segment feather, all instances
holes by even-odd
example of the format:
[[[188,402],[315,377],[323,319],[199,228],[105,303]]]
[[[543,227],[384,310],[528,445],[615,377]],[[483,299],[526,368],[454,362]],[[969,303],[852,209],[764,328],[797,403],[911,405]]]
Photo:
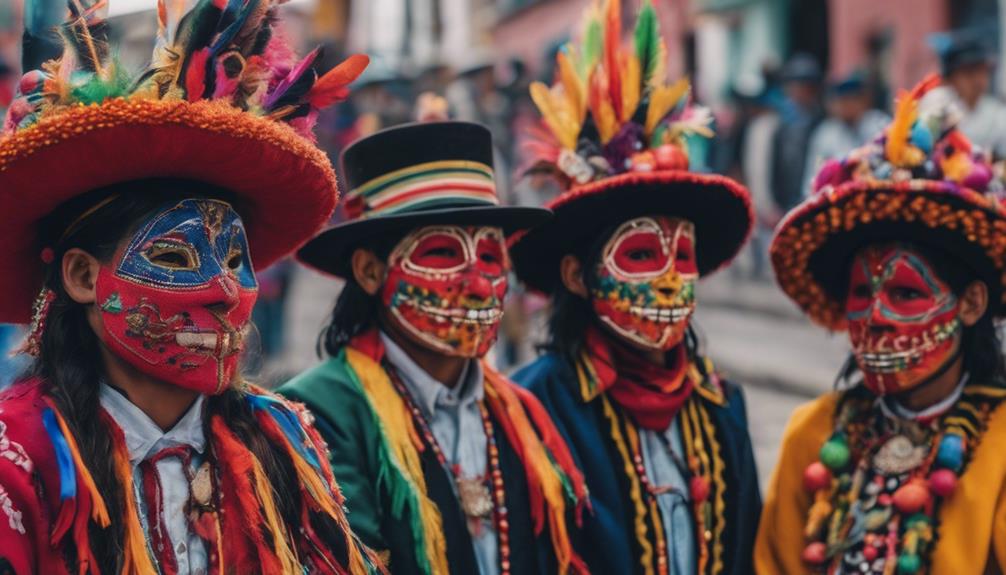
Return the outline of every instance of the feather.
[[[568,54],[561,51],[557,55],[558,71],[560,82],[563,88],[569,106],[578,124],[582,124],[586,116],[587,104],[584,83],[576,71],[575,65]]]
[[[620,60],[621,28],[621,0],[608,0],[605,22],[604,53],[604,65],[607,75],[607,83],[610,101],[615,113],[616,118],[622,117],[622,84]]]
[[[99,104],[109,99],[128,96],[131,91],[132,82],[121,66],[111,63],[107,68],[104,76],[97,74],[92,75],[87,82],[72,89],[71,96],[77,102],[83,104]]]
[[[230,52],[223,55],[215,61],[215,84],[212,98],[216,99],[229,98],[237,92],[245,66],[245,59],[237,52]]]
[[[608,86],[603,69],[597,69],[592,76],[589,91],[589,104],[592,116],[602,144],[607,144],[615,134],[618,128],[615,111],[608,97]]]
[[[714,119],[710,110],[703,106],[692,106],[686,110],[681,119],[676,121],[671,124],[671,139],[681,136],[697,135],[707,138],[711,138],[715,135],[710,127]]]
[[[681,101],[685,100],[690,88],[690,81],[686,78],[682,78],[670,86],[661,86],[651,91],[645,127],[646,134],[652,134],[658,125]]]
[[[550,90],[548,86],[540,82],[535,82],[530,87],[531,97],[538,108],[544,120],[562,147],[568,149],[575,149],[580,123],[576,121],[572,114],[572,110],[564,109],[567,102],[560,86],[557,91]]]
[[[354,54],[328,72],[316,81],[305,99],[316,109],[323,109],[348,97],[349,90],[348,86],[360,76],[366,68],[370,61],[368,56],[361,54]]]
[[[656,70],[658,64],[661,41],[657,16],[651,0],[644,0],[636,24],[634,32],[634,41],[636,54],[642,70],[643,81],[648,82]]]
[[[189,102],[194,102],[202,98],[207,88],[206,80],[208,63],[210,56],[210,52],[209,48],[203,48],[193,53],[190,58],[184,84],[186,96]]]
[[[209,46],[212,39],[215,34],[220,15],[220,9],[213,4],[212,0],[198,0],[196,6],[181,18],[175,36],[175,41],[168,48],[173,55],[176,65],[180,64],[172,81],[179,84],[185,79],[185,87],[188,88],[189,69],[192,65],[191,61],[195,53]],[[208,59],[209,52],[206,57],[201,57],[204,65]],[[205,80],[206,70],[201,73]]]
[[[641,63],[635,54],[623,54],[622,67],[622,78],[623,78],[621,99],[622,103],[621,115],[618,120],[623,124],[629,121],[635,113],[639,104],[642,86],[641,69]]]
[[[599,10],[595,4],[587,11],[586,16],[582,41],[582,48],[580,52],[580,67],[578,71],[581,77],[585,80],[589,78],[591,72],[600,60],[603,50],[603,36]]]
[[[313,86],[314,74],[312,67],[320,52],[320,48],[315,48],[295,66],[290,71],[270,92],[263,103],[263,108],[270,111],[286,103],[290,104],[288,94],[294,87],[304,88],[303,83],[304,78],[310,78]],[[305,94],[310,90],[311,86],[309,86],[300,94]]]
[[[662,38],[658,43],[656,61],[647,81],[650,88],[653,89],[663,86],[667,75],[667,47]]]
[[[105,18],[108,7],[108,0],[99,0],[91,4],[84,4],[82,0],[68,0],[69,18],[61,27],[65,50],[72,50],[77,57],[77,61],[83,70],[101,75],[105,73],[104,65],[108,55],[108,45],[107,41],[108,27]]]
[[[230,0],[227,7],[221,17],[221,23],[233,17],[233,21],[221,32],[214,41],[211,48],[211,52],[216,55],[230,46],[232,41],[244,27],[250,16],[257,8],[261,0]]]
[[[917,100],[913,98],[911,92],[902,91],[896,102],[894,117],[888,129],[885,145],[885,155],[888,161],[899,168],[905,165],[909,158],[908,149],[908,138],[917,115]]]

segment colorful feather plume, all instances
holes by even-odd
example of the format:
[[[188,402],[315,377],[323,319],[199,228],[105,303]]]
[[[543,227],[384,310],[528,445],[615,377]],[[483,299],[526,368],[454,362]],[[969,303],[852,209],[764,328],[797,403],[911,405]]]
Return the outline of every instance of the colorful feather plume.
[[[662,43],[659,32],[659,26],[656,13],[651,0],[644,0],[640,13],[637,19],[634,35],[634,44],[637,58],[643,73],[643,81],[647,83],[657,70],[660,58],[660,50]]]
[[[919,101],[926,93],[939,84],[940,80],[936,74],[930,74],[920,82],[910,91],[901,93],[896,101],[894,117],[887,131],[885,146],[885,154],[888,161],[896,167],[915,167],[925,160],[925,154],[912,145],[910,141],[912,130],[918,118],[918,107]]]
[[[318,49],[296,64],[282,35],[275,33],[276,9],[284,0],[157,0],[158,33],[150,66],[139,74],[131,75],[109,56],[106,19],[109,0],[68,0],[69,19],[60,29],[66,47],[60,58],[46,64],[41,72],[43,99],[22,93],[15,108],[15,121],[5,123],[5,131],[27,127],[50,110],[80,104],[99,104],[113,98],[196,101],[217,100],[270,119],[282,120],[309,139],[318,110],[348,97],[348,85],[359,76],[369,61],[365,56],[353,56],[320,79],[316,68]]]
[[[538,167],[547,162],[572,182],[583,183],[631,170],[680,169],[692,146],[686,140],[693,137],[712,137],[712,117],[708,110],[691,105],[689,80],[684,77],[668,85],[666,80],[668,51],[660,32],[657,13],[652,0],[643,0],[632,34],[632,49],[622,49],[622,5],[620,0],[592,3],[585,13],[579,44],[565,45],[557,55],[556,81],[552,88],[538,82],[531,87],[531,95],[542,116],[542,122],[551,136],[546,141],[539,135],[529,134],[536,145],[524,145],[523,149],[533,156],[522,165]],[[677,153],[650,154],[649,148],[673,144],[678,149]],[[664,159],[663,164],[654,161],[658,157]]]

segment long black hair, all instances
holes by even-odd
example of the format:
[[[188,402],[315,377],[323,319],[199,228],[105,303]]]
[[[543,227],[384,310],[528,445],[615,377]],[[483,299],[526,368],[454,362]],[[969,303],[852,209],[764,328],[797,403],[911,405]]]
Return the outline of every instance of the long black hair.
[[[124,542],[125,493],[113,469],[113,443],[109,432],[99,417],[99,383],[104,373],[99,340],[87,320],[87,308],[71,299],[64,289],[61,268],[62,256],[71,248],[83,249],[102,262],[109,262],[120,243],[132,235],[137,227],[168,201],[197,197],[228,199],[225,192],[208,186],[175,180],[151,180],[114,186],[79,197],[58,208],[42,222],[43,244],[53,250],[53,257],[44,274],[44,286],[54,294],[41,340],[39,354],[29,368],[27,376],[42,379],[45,392],[51,396],[78,444],[81,456],[108,508],[111,525],[103,530],[92,522],[89,527],[91,544],[101,572],[119,572]],[[208,398],[204,423],[207,437],[212,437],[208,424],[213,415],[219,415],[260,461],[275,491],[284,496],[275,498],[281,513],[295,535],[300,530],[300,496],[293,464],[280,446],[273,445],[261,431],[249,406],[235,385],[221,394]],[[72,566],[79,561],[77,551],[67,544],[65,560]]]
[[[318,337],[317,350],[319,357],[326,355],[333,357],[357,335],[367,330],[376,324],[380,308],[380,296],[368,294],[358,283],[350,270],[344,279],[344,285],[336,301],[328,323]],[[402,233],[393,233],[365,240],[354,249],[365,249],[374,253],[378,259],[386,261],[395,247],[401,241]]]
[[[998,295],[999,289],[986,283],[989,295],[989,306],[985,313],[973,326],[965,327],[963,331],[960,352],[963,357],[963,370],[968,374],[972,381],[1006,386],[1006,363],[1003,356],[1002,343],[994,318],[995,302],[999,301]],[[904,243],[902,245],[919,253],[932,265],[937,276],[948,285],[955,296],[961,297],[969,285],[976,281],[983,281],[977,273],[957,258],[940,249],[922,244]],[[842,389],[856,386],[859,374],[859,369],[854,356],[849,354],[836,380],[835,386]],[[848,290],[848,279],[843,293]]]
[[[541,346],[542,350],[558,354],[571,363],[577,362],[583,348],[588,328],[597,324],[597,318],[589,299],[573,294],[560,280],[550,301],[550,314],[548,323],[549,333],[547,342]],[[580,247],[571,253],[580,263],[584,281],[589,294],[595,288],[596,277],[593,271],[601,258],[601,253],[608,240],[622,222],[602,229],[592,241],[577,243]],[[690,360],[697,360],[701,355],[701,340],[692,320],[686,329],[684,342]],[[696,362],[700,370],[704,370],[704,362]]]

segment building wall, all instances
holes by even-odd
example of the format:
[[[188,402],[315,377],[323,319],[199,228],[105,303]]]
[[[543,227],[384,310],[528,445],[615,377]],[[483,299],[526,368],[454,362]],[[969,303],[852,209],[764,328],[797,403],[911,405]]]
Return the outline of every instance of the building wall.
[[[864,65],[868,57],[867,41],[871,35],[887,29],[893,32],[888,72],[891,86],[896,89],[910,86],[931,71],[938,71],[938,61],[932,50],[926,43],[927,36],[934,32],[946,30],[948,23],[947,0],[831,0],[829,7],[831,60],[830,73],[835,74],[844,74]]]

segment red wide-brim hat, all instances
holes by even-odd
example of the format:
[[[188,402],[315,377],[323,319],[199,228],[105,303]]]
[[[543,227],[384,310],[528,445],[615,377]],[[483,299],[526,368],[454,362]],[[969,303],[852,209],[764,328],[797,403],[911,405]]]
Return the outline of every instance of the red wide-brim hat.
[[[30,319],[31,304],[41,286],[43,269],[38,227],[43,218],[61,204],[84,193],[119,183],[162,177],[205,182],[232,192],[235,206],[246,225],[251,256],[256,269],[262,269],[300,246],[330,218],[338,198],[335,175],[325,154],[286,124],[250,114],[223,102],[119,98],[99,104],[73,106],[45,116],[35,124],[0,139],[0,211],[5,219],[0,234],[0,322],[24,323]]]
[[[509,245],[517,276],[530,288],[548,294],[553,293],[560,283],[559,264],[563,256],[574,252],[585,243],[594,242],[601,229],[632,218],[648,215],[667,215],[688,220],[695,226],[697,263],[700,275],[707,275],[727,265],[745,244],[752,230],[754,219],[750,197],[746,188],[734,180],[720,175],[674,170],[647,172],[631,172],[613,176],[572,188],[545,205],[555,213],[553,219],[546,224],[514,236]]]
[[[884,180],[850,181],[823,189],[796,208],[779,224],[771,248],[771,258],[779,285],[816,323],[835,331],[846,329],[844,293],[851,261],[857,250],[869,244],[896,241],[920,244],[939,251],[964,263],[986,282],[990,290],[990,308],[995,317],[1006,314],[1006,209],[995,195],[983,194],[953,182],[928,179],[916,179],[897,182]]]

